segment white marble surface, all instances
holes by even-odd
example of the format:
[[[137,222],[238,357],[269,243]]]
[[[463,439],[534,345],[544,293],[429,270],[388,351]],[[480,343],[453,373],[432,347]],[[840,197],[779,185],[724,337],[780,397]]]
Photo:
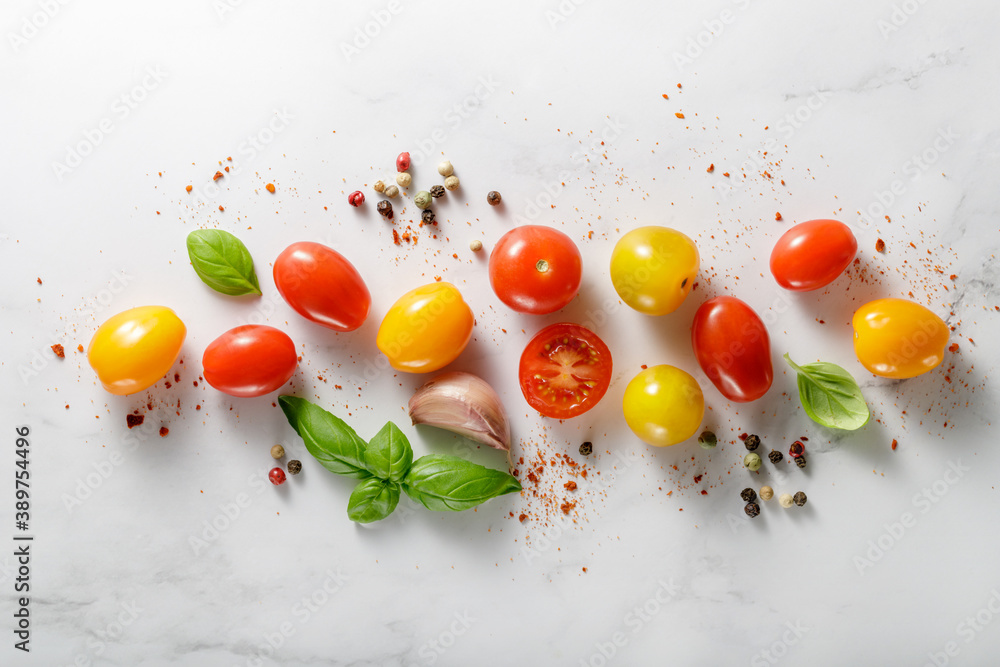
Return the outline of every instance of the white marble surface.
[[[32,428],[32,652],[13,650],[13,546],[0,549],[4,665],[730,665],[989,665],[1000,658],[1000,609],[996,418],[998,239],[998,5],[983,0],[925,1],[507,2],[483,8],[460,2],[269,3],[258,0],[65,3],[18,0],[3,4],[0,58],[3,200],[0,227],[2,406],[6,456],[0,456],[2,540],[13,534],[14,426]],[[508,404],[520,452],[575,453],[583,439],[597,447],[571,523],[541,509],[538,498],[509,496],[462,515],[404,511],[373,529],[357,528],[344,515],[350,485],[312,462],[270,398],[233,400],[194,380],[205,344],[239,322],[264,320],[291,333],[304,357],[293,390],[349,417],[366,437],[394,418],[420,453],[458,451],[483,464],[503,466],[502,454],[464,449],[456,438],[408,427],[403,406],[420,378],[370,370],[378,321],[398,294],[439,274],[461,287],[477,316],[476,340],[453,366],[487,376]],[[696,373],[688,336],[691,317],[701,300],[726,291],[749,301],[770,324],[776,381],[766,399],[740,407],[728,404],[698,371],[710,408],[705,421],[728,441],[709,455],[692,443],[653,451],[626,431],[619,408],[624,386],[642,364],[673,363]],[[525,406],[516,384],[516,361],[527,338],[544,324],[564,319],[593,323],[615,353],[616,378],[603,404],[585,416],[562,424],[541,419]],[[503,231],[527,219],[558,226],[579,242],[586,263],[583,295],[560,314],[542,318],[513,315],[489,291],[483,255],[467,250],[475,237],[489,249]],[[171,305],[189,325],[179,383],[122,399],[104,393],[77,348],[113,312],[150,303]],[[877,380],[857,363],[851,347],[850,314],[868,298],[910,294],[953,324],[960,350],[929,375],[899,383]],[[652,320],[617,304],[606,264],[621,231],[653,223],[674,226],[695,238],[704,257],[699,287],[676,314]],[[323,240],[348,255],[363,272],[375,299],[369,323],[353,334],[334,335],[302,320],[280,300],[270,278],[270,262],[289,242]],[[438,208],[442,237],[396,248],[372,198],[361,212],[347,207],[346,193],[393,173],[393,158],[404,148],[415,154],[415,183],[428,187],[441,154],[454,162],[464,188]],[[775,286],[765,266],[770,246],[791,223],[818,217],[837,217],[856,229],[862,263],[824,292],[789,296]],[[877,419],[846,438],[822,431],[804,416],[780,354],[842,363],[861,380]],[[220,297],[202,285],[188,265],[183,238],[203,225],[237,232],[255,256],[265,296],[250,302]],[[750,478],[740,467],[740,431],[755,431],[783,450],[793,437],[809,436],[810,467]],[[811,502],[798,512],[767,504],[752,525],[742,519],[739,489],[769,480],[779,492],[805,490]],[[274,441],[305,461],[304,473],[278,490],[263,481]],[[547,495],[561,498],[564,468],[542,478]],[[144,429],[127,430],[124,415],[137,407],[148,414]],[[234,168],[213,191],[211,176],[228,155]],[[485,204],[490,188],[504,193],[503,210]],[[69,350],[63,361],[48,352],[55,341]],[[366,26],[375,35],[347,49]],[[68,150],[89,152],[77,165]]]

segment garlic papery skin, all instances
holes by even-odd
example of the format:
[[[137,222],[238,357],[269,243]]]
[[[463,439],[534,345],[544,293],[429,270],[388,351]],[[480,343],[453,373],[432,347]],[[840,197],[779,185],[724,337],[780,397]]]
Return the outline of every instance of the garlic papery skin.
[[[426,424],[450,431],[491,447],[510,452],[510,430],[508,418],[498,395],[486,381],[475,375],[464,372],[449,372],[436,377],[419,388],[409,402],[409,415],[413,424]]]

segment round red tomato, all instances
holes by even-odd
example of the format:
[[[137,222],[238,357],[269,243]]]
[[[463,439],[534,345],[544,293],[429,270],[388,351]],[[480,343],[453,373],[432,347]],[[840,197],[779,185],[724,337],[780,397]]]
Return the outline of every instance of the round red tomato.
[[[498,241],[490,256],[489,275],[492,288],[501,301],[517,312],[533,314],[548,314],[563,308],[575,297],[580,288],[582,273],[581,255],[575,243],[565,234],[553,228],[535,225],[525,225],[509,231]]]
[[[768,333],[764,323],[747,304],[733,297],[719,296],[701,305],[695,315],[692,331],[693,346],[699,365],[720,392],[728,399],[735,402],[748,402],[758,399],[766,393],[772,384],[773,374]]]
[[[544,328],[528,343],[520,359],[519,378],[521,389],[529,405],[545,416],[560,419],[575,417],[589,410],[597,404],[607,391],[612,375],[612,357],[609,349],[597,335],[582,326],[569,323],[558,323]]]
[[[770,258],[770,269],[778,284],[787,289],[795,291],[808,291],[818,289],[831,283],[849,266],[857,251],[857,241],[848,226],[836,220],[820,219],[801,223],[789,229],[776,243]]]
[[[297,368],[297,356],[294,344],[290,337],[278,329],[263,325],[245,325],[229,330],[213,341],[206,349],[203,356],[203,376],[208,383],[218,390],[235,397],[252,397],[264,395],[281,387],[291,378]]]
[[[340,253],[322,244],[311,242],[297,242],[287,247],[275,260],[273,274],[277,289],[288,304],[302,316],[320,325],[340,332],[353,331],[364,323],[371,305],[371,296],[361,276],[352,264]]]

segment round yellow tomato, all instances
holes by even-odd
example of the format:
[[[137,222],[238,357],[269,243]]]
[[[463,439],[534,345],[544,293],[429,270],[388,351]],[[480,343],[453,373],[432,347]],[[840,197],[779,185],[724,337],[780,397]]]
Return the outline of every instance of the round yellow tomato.
[[[151,386],[167,373],[176,360],[186,335],[186,326],[172,310],[163,306],[144,306],[127,310],[112,317],[99,327],[91,341],[87,353],[89,363],[96,372],[104,388],[112,394],[125,395],[141,391]]]
[[[941,364],[949,338],[949,329],[944,321],[928,309],[911,301],[895,298],[885,298],[869,302],[855,312],[853,319],[855,353],[860,362],[873,374],[887,378],[902,379],[914,377],[927,372]]]
[[[672,445],[685,441],[697,432],[704,414],[704,396],[697,381],[689,373],[669,365],[658,365],[644,370],[631,380],[624,393],[623,410],[626,422],[632,431],[646,443],[660,447]]]
[[[699,254],[693,241],[681,232],[663,226],[647,226],[631,230],[620,239],[613,250],[610,269],[613,285],[624,302],[637,311],[650,315],[661,315],[673,312],[679,307],[691,290],[699,269]]]
[[[389,310],[382,321],[377,336],[377,346],[388,358],[393,368],[404,372],[419,373],[435,371],[452,362],[463,351],[471,337],[474,320],[472,312],[455,286],[445,282],[436,282],[415,289],[402,296]]]

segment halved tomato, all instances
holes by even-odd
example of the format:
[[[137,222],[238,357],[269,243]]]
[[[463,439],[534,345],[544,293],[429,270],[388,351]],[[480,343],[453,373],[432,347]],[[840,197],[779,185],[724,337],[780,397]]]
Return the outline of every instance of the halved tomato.
[[[612,356],[606,344],[593,332],[579,325],[568,323],[558,323],[544,328],[528,343],[520,359],[519,380],[522,391],[529,405],[545,416],[560,419],[575,417],[593,408],[607,392],[612,375]]]

